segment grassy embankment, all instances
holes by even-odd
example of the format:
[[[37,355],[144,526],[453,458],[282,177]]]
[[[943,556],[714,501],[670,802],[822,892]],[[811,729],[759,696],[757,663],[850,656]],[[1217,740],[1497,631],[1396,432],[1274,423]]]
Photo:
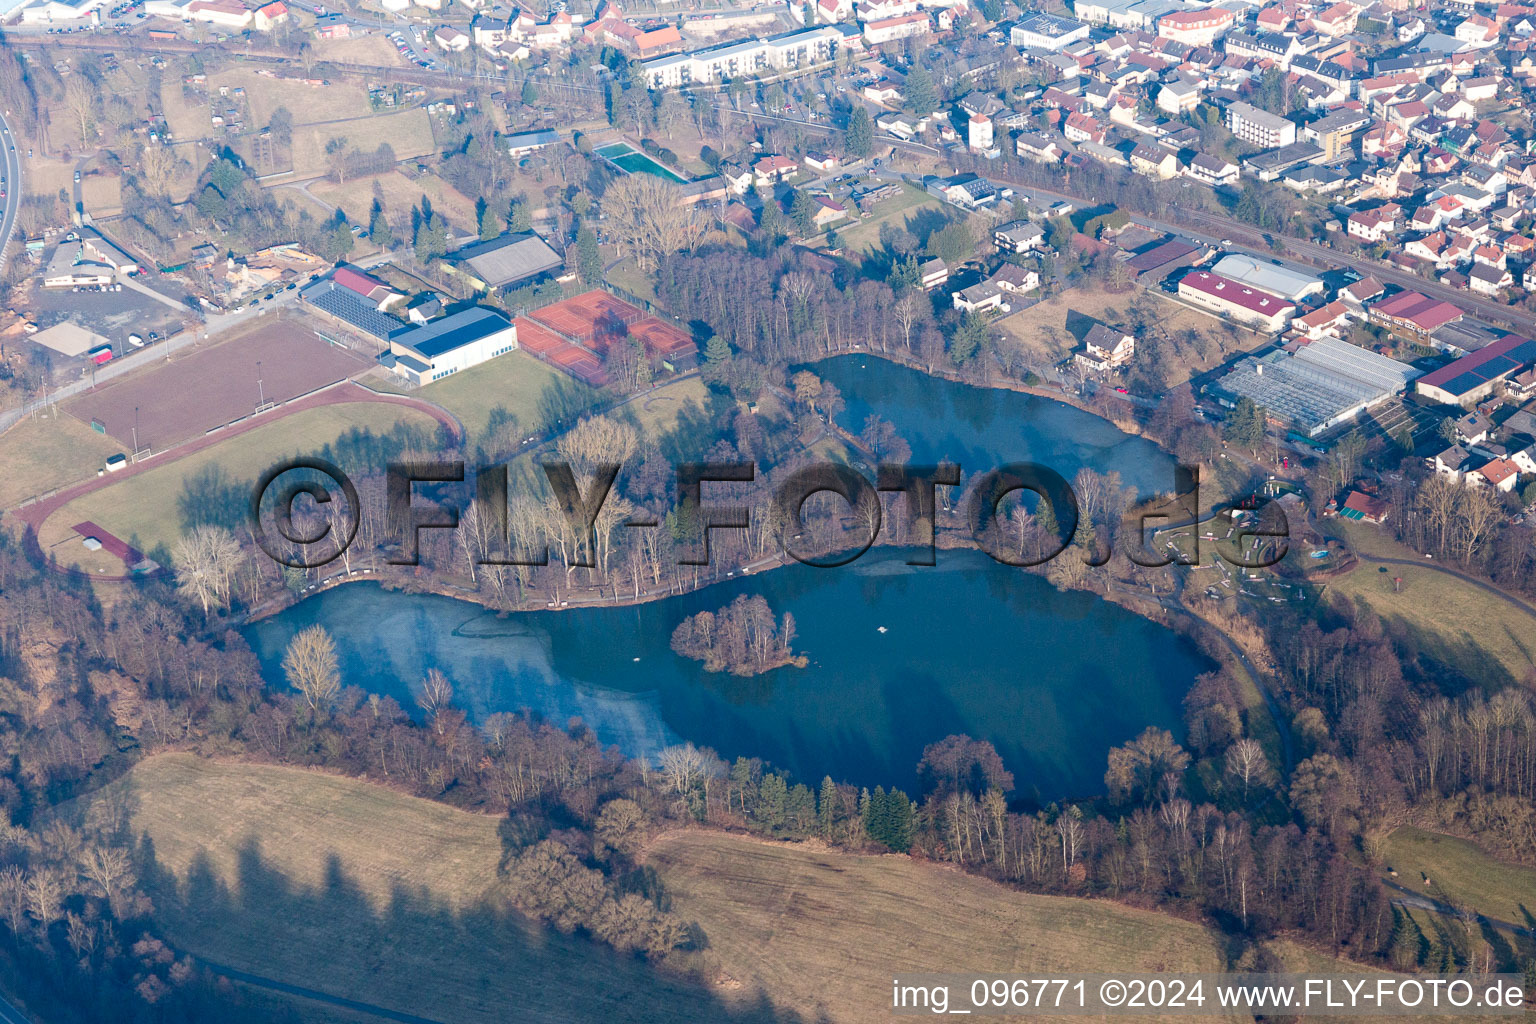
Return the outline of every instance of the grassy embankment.
[[[469,814],[363,782],[290,768],[214,762],[178,754],[153,757],[68,812],[77,816],[123,808],[130,832],[151,844],[156,867],[144,879],[170,938],[205,959],[299,986],[437,1020],[502,1022],[513,1005],[520,1021],[758,1021],[791,1010],[803,1021],[883,1021],[892,970],[1089,971],[1132,970],[1215,971],[1223,961],[1216,937],[1197,924],[1108,902],[1028,895],[902,856],[861,856],[698,831],[662,836],[647,852],[680,915],[699,924],[708,946],[682,958],[688,971],[660,970],[579,938],[562,936],[507,911],[496,871],[502,852],[498,818]],[[329,1010],[297,997],[293,1005],[322,1019],[339,1019]]]
[[[1536,618],[1497,596],[1451,574],[1433,568],[1433,563],[1398,543],[1380,529],[1368,524],[1340,523],[1351,547],[1365,556],[1411,559],[1424,566],[1378,566],[1364,559],[1356,570],[1332,582],[1327,590],[1352,602],[1362,602],[1404,637],[1411,638],[1425,657],[1448,665],[1467,678],[1487,686],[1500,686],[1527,679],[1536,665]],[[1403,580],[1400,589],[1393,582],[1398,576]]]

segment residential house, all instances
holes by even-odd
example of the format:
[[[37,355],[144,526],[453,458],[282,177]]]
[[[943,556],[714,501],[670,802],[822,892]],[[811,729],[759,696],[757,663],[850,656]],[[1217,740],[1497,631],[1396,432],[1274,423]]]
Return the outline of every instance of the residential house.
[[[993,240],[999,250],[1015,253],[1021,253],[1044,247],[1045,241],[1045,232],[1039,225],[1023,220],[1016,220],[994,229]]]
[[[946,282],[949,277],[949,269],[944,260],[936,257],[926,261],[919,266],[920,280],[921,287],[926,291],[930,291]]]
[[[1102,324],[1095,324],[1084,338],[1084,350],[1074,354],[1074,362],[1087,373],[1104,373],[1130,364],[1134,358],[1135,340],[1132,335],[1110,328]]]

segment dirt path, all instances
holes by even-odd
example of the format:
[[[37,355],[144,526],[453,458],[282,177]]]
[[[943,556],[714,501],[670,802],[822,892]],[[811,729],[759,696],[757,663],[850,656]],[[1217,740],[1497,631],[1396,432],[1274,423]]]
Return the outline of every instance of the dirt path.
[[[292,995],[359,1013],[405,1024],[441,1024],[435,1020],[388,1009],[383,1007],[337,996],[242,971],[235,968],[198,958],[198,962],[204,967],[215,973],[244,984],[288,995]]]

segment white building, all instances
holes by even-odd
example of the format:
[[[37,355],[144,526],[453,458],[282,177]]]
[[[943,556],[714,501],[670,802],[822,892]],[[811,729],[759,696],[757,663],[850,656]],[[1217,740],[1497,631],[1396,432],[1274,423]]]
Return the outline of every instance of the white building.
[[[863,33],[864,41],[869,45],[873,46],[896,41],[905,38],[926,34],[930,29],[931,25],[929,17],[926,13],[918,12],[864,23]]]
[[[817,26],[762,40],[749,39],[688,53],[671,55],[644,62],[642,67],[648,86],[653,89],[685,86],[696,83],[709,83],[753,76],[761,72],[809,67],[831,61],[844,37],[840,31],[830,26]]]
[[[516,349],[518,345],[515,325],[498,312],[480,307],[475,307],[393,336],[388,340],[393,371],[414,384],[429,383]]]
[[[1219,7],[1214,7],[1203,10],[1174,11],[1158,19],[1158,36],[1181,44],[1193,46],[1210,46],[1234,24],[1236,17],[1235,12]]]
[[[968,149],[977,152],[984,152],[993,148],[993,125],[990,119],[980,114],[973,114],[969,120],[968,125]]]
[[[1019,49],[1037,48],[1051,50],[1060,50],[1071,44],[1088,38],[1089,26],[1083,21],[1042,13],[1037,13],[1024,18],[1014,25],[1010,33],[1010,43]]]
[[[1297,130],[1295,123],[1283,117],[1268,112],[1241,101],[1229,103],[1226,109],[1226,123],[1229,130],[1240,139],[1266,149],[1280,148],[1295,143]]]
[[[1084,338],[1085,350],[1074,355],[1074,360],[1078,366],[1091,373],[1103,373],[1129,364],[1134,357],[1135,340],[1132,335],[1111,329],[1102,324],[1096,324]]]
[[[98,9],[105,4],[105,0],[35,0],[22,9],[20,19],[23,24],[49,24],[63,22],[78,22],[88,19],[94,24],[99,20]]]

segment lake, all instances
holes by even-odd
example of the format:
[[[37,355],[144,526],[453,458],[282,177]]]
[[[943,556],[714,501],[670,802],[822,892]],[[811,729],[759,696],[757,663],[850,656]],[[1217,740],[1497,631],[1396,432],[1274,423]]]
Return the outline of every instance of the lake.
[[[1087,593],[1060,593],[1038,576],[995,563],[978,551],[939,551],[936,567],[910,567],[901,551],[875,549],[851,565],[827,570],[798,565],[731,580],[688,595],[633,607],[524,612],[502,618],[452,598],[390,592],[371,582],[336,587],[245,630],[272,681],[281,680],[281,652],[294,632],[316,622],[331,631],[340,650],[344,682],[392,696],[414,711],[410,687],[432,666],[452,679],[458,704],[477,720],[494,711],[530,710],[559,725],[575,715],[630,755],[644,755],[685,738],[727,757],[760,756],[814,786],[824,774],[856,784],[916,787],[915,766],[924,745],[954,732],[992,740],[1016,777],[1019,795],[1044,801],[1101,791],[1106,751],[1154,724],[1180,733],[1180,703],[1194,676],[1213,666],[1171,631]],[[968,471],[1031,458],[1071,477],[1081,465],[1116,471],[1144,492],[1169,487],[1172,461],[1149,442],[1127,436],[1096,417],[1048,400],[941,381],[873,359],[842,357],[817,366],[848,398],[842,423],[856,431],[870,410],[895,423],[919,460],[952,458]],[[671,632],[685,616],[721,607],[740,594],[762,594],[777,614],[793,613],[808,668],[784,668],[749,680],[710,672],[670,651]]]

